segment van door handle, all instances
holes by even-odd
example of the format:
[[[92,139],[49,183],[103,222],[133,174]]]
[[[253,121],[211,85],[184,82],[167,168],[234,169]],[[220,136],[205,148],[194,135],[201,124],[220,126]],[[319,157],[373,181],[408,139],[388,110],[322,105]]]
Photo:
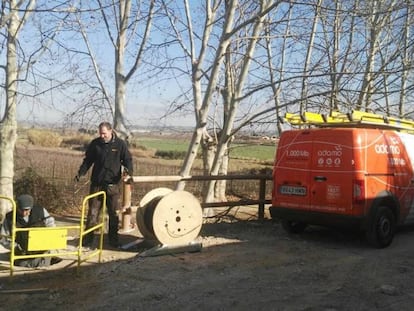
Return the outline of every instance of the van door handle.
[[[316,176],[315,175],[314,180],[318,182],[326,181],[327,179],[327,177],[323,176]]]

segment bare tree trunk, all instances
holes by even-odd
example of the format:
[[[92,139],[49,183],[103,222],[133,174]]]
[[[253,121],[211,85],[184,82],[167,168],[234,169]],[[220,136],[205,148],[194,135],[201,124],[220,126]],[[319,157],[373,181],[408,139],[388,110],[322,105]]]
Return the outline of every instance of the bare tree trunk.
[[[124,136],[128,136],[127,130],[124,119],[125,109],[126,82],[124,74],[125,50],[126,45],[126,41],[127,29],[129,21],[129,16],[131,8],[131,4],[130,0],[119,1],[119,20],[118,18],[119,28],[117,40],[115,47],[115,66],[114,70],[115,74],[115,105],[114,124],[114,128]]]
[[[357,103],[356,109],[361,109],[364,107],[368,111],[371,104],[374,87],[376,58],[377,53],[380,48],[379,38],[384,26],[389,22],[389,18],[393,7],[394,7],[395,1],[386,4],[378,0],[374,0],[367,4],[369,12],[367,26],[369,35],[368,39],[369,43],[369,47],[367,53],[367,59],[362,84]]]
[[[225,80],[223,89],[219,93],[221,94],[223,102],[223,124],[227,124],[230,115],[232,102],[234,99],[234,85],[235,81],[233,72],[231,59],[233,47],[232,45],[228,45],[225,55],[225,59],[224,63],[225,71],[224,78]],[[226,180],[220,180],[218,181],[211,181],[205,185],[206,187],[203,192],[203,197],[206,202],[216,201],[225,197],[226,187]],[[210,176],[212,167],[213,167],[217,150],[217,144],[224,132],[220,129],[219,133],[215,133],[215,140],[214,138],[215,146],[214,153],[210,153],[209,166],[207,172]],[[225,163],[225,167],[222,167],[224,159],[227,158],[228,162],[228,152],[226,152],[227,156],[220,158],[219,170],[221,174],[226,174],[227,172],[228,163]],[[227,148],[230,146],[227,143]]]
[[[410,5],[411,1],[407,0],[406,3],[407,7],[406,14],[405,26],[403,30],[402,46],[403,50],[402,57],[402,62],[403,70],[401,76],[401,85],[398,111],[400,117],[405,117],[405,109],[406,97],[407,85],[408,79],[409,67],[412,62],[412,58],[409,53],[410,39],[410,29],[412,21],[412,8]]]
[[[302,101],[300,107],[300,114],[307,110],[307,101],[304,99],[307,97],[308,89],[308,80],[309,70],[311,62],[311,58],[314,44],[314,41],[316,33],[316,29],[319,22],[319,18],[321,6],[323,0],[318,0],[318,1],[315,7],[315,13],[313,21],[312,28],[310,35],[307,49],[306,58],[304,63],[302,83],[301,96]]]
[[[227,180],[218,180],[215,185],[214,196],[214,200],[219,202],[223,202],[226,201]],[[229,151],[229,146],[227,146],[227,150],[226,152],[221,159],[220,167],[218,173],[218,175],[227,175],[228,171],[229,161],[229,154],[228,149]]]
[[[212,164],[213,166],[214,157],[217,151],[217,139],[216,135],[213,137],[206,132],[205,133],[201,141],[201,145],[203,164],[203,174],[207,176],[210,175]],[[213,195],[208,193],[209,190],[207,182],[203,182],[202,187],[202,197],[205,198]],[[203,211],[203,217],[211,217],[215,215],[214,208],[204,208]]]
[[[350,64],[349,59],[353,59],[352,58],[351,52],[353,51],[353,47],[354,37],[356,32],[355,30],[356,18],[356,14],[351,14],[351,19],[348,30],[348,40],[347,47],[343,53],[343,57],[342,64],[340,71],[338,75],[338,86],[339,88],[340,81],[343,76],[349,71]],[[353,12],[355,12],[359,6],[359,1],[361,0],[355,0],[353,4],[352,11]]]
[[[341,35],[340,28],[340,14],[341,6],[340,1],[336,0],[335,2],[336,6],[335,11],[334,30],[333,33],[334,39],[331,69],[332,70],[331,77],[331,88],[330,107],[330,111],[337,110],[339,109],[338,100],[339,78],[338,71],[339,51],[340,33]]]
[[[278,79],[275,76],[276,69],[275,71],[272,60],[273,58],[272,48],[271,41],[271,32],[268,24],[265,30],[266,37],[265,37],[268,66],[270,81],[273,94],[273,99],[275,107],[275,115],[277,131],[279,136],[283,130],[278,117],[281,115],[280,108],[280,103],[281,83],[277,83],[276,81],[282,81],[284,77],[284,71],[286,52],[286,47],[290,30],[290,24],[292,12],[293,4],[294,3],[290,2],[289,11],[287,18],[287,23],[284,34],[281,49],[281,53],[282,53],[280,62],[279,75]]]
[[[105,101],[112,114],[114,129],[123,137],[129,136],[130,132],[127,127],[126,120],[126,95],[128,82],[134,75],[139,68],[150,33],[155,5],[155,0],[148,1],[148,10],[145,14],[145,18],[140,19],[136,17],[140,12],[141,7],[137,3],[135,7],[132,0],[125,0],[115,1],[108,5],[105,1],[97,0],[105,29],[107,34],[109,45],[112,45],[115,60],[113,73],[115,78],[114,91],[110,91],[100,73],[101,68],[107,64],[98,64],[92,45],[84,28],[81,19],[78,19],[83,39],[88,50],[87,54],[93,66],[94,73]],[[136,29],[142,21],[144,30],[142,35],[136,35]],[[127,63],[129,68],[125,68]],[[111,93],[114,98],[112,100]]]
[[[190,172],[200,146],[200,142],[204,137],[208,137],[207,130],[207,120],[212,96],[216,88],[218,77],[227,47],[230,43],[229,33],[231,32],[234,20],[236,6],[233,2],[226,14],[223,30],[222,31],[220,43],[216,50],[214,64],[206,91],[204,97],[201,96],[201,87],[200,80],[203,73],[201,69],[201,61],[194,58],[192,61],[193,65],[193,90],[195,101],[196,128],[194,130],[190,144],[180,172],[180,176],[188,176]],[[177,184],[177,190],[185,188],[185,182],[181,182]],[[207,41],[203,39],[203,44],[207,47]],[[206,20],[211,22],[211,17]],[[198,103],[196,99],[200,100]],[[205,34],[208,34],[208,30]]]
[[[363,80],[362,85],[357,103],[357,108],[359,111],[363,106],[366,110],[370,103],[372,83],[373,83],[373,71],[375,64],[375,55],[377,51],[377,29],[371,24],[370,37],[370,46]]]
[[[16,115],[18,75],[17,47],[17,39],[20,23],[18,15],[14,13],[18,8],[17,0],[13,0],[9,2],[11,14],[7,26],[7,43],[6,88],[6,108],[0,126],[0,194],[13,198],[14,159],[14,152],[17,139],[17,126]],[[0,221],[2,221],[10,206],[7,202],[1,199],[0,210]]]
[[[222,163],[222,159],[228,151],[228,147],[234,137],[232,133],[237,112],[244,84],[246,80],[251,61],[252,61],[255,49],[264,25],[265,15],[258,14],[253,26],[253,28],[249,43],[247,47],[238,79],[235,83],[234,92],[229,96],[228,115],[223,126],[223,130],[219,136],[219,141],[215,157],[211,171],[211,175],[218,175]],[[266,11],[273,3],[270,1],[263,1],[261,8],[262,12]],[[215,182],[210,182],[208,194],[212,193],[215,186]]]

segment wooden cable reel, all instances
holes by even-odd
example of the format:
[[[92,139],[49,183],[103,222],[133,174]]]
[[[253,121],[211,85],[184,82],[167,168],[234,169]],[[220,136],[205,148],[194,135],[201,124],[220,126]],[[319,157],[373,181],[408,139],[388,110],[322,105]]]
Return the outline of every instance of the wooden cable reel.
[[[196,239],[201,229],[202,223],[202,209],[198,200],[190,193],[186,191],[176,191],[166,188],[156,188],[145,195],[142,199],[137,210],[136,218],[138,227],[145,239],[152,240],[157,240],[164,245],[181,245],[189,243]]]

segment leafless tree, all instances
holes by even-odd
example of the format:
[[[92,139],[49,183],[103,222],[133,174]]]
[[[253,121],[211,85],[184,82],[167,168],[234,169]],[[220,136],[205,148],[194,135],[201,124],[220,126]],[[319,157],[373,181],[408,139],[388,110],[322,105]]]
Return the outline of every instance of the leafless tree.
[[[411,1],[407,0],[406,3],[405,15],[405,19],[404,26],[402,32],[401,45],[401,61],[402,65],[401,80],[401,84],[399,100],[399,104],[398,113],[400,117],[405,117],[407,97],[407,89],[409,81],[408,79],[410,71],[410,66],[412,69],[413,63],[413,50],[409,47],[413,45],[410,29],[414,27],[413,10],[412,4],[410,7]]]
[[[270,116],[277,108],[277,116],[285,109],[304,111],[310,109],[331,111],[343,108],[369,109],[373,94],[378,105],[386,96],[384,90],[389,85],[396,85],[387,78],[379,78],[399,58],[395,44],[379,63],[380,47],[386,47],[382,41],[389,30],[396,26],[396,13],[400,8],[402,1],[369,1],[357,0],[345,3],[340,1],[328,2],[317,0],[310,2],[282,1],[278,2],[222,1],[205,1],[202,10],[198,10],[194,19],[193,4],[185,0],[181,2],[163,0],[162,3],[165,15],[169,22],[165,29],[157,24],[157,31],[163,31],[166,39],[159,47],[166,50],[173,46],[179,46],[182,53],[178,56],[174,50],[174,58],[165,59],[165,63],[181,73],[181,80],[187,73],[191,84],[191,95],[187,100],[193,104],[195,126],[189,149],[180,173],[185,176],[189,174],[200,147],[203,151],[206,174],[224,174],[230,144],[237,130],[263,116]],[[262,101],[259,111],[240,117],[242,103],[251,102],[260,97]],[[273,25],[285,25],[283,39],[278,42],[272,32],[278,29]],[[288,14],[276,13],[276,8],[288,5]],[[181,111],[184,102],[176,102],[176,111]],[[212,104],[219,108],[213,113]],[[262,61],[263,55],[267,55],[266,61]],[[278,102],[274,107],[268,103]],[[292,56],[286,60],[285,55]]]
[[[114,127],[121,135],[126,136],[130,134],[126,118],[126,107],[127,83],[133,78],[140,66],[145,52],[151,31],[155,8],[155,0],[147,1],[121,0],[106,1],[96,0],[80,6],[77,11],[76,18],[77,29],[84,43],[84,49],[72,48],[75,54],[86,55],[89,60],[90,66],[94,76],[93,82],[89,82],[91,89],[95,89],[99,100],[97,108],[93,101],[81,102],[75,115],[84,114],[85,105],[93,108],[88,111],[98,110],[106,107],[109,111],[112,118]],[[102,45],[106,54],[112,54],[113,59],[109,62],[107,58],[97,57],[103,52]],[[112,72],[107,69],[109,63],[113,63]],[[113,76],[114,84],[110,83],[109,77]]]
[[[302,113],[308,109],[308,106],[306,102],[306,97],[308,93],[308,78],[311,74],[310,70],[312,53],[314,48],[316,31],[319,21],[320,17],[320,13],[321,7],[323,0],[317,0],[317,3],[315,3],[315,10],[312,25],[311,31],[309,35],[309,41],[307,45],[307,49],[306,56],[304,61],[303,76],[302,80],[301,97],[303,101],[300,107],[300,113]]]
[[[281,50],[279,62],[279,70],[276,70],[274,64],[273,65],[274,60],[272,42],[275,41],[272,35],[271,22],[272,21],[269,17],[268,24],[265,29],[265,48],[267,55],[267,64],[269,72],[270,84],[272,91],[275,111],[274,115],[276,120],[277,132],[281,133],[283,129],[280,123],[279,117],[282,113],[281,112],[281,100],[280,96],[282,91],[282,82],[284,78],[285,67],[285,63],[287,51],[287,46],[290,34],[290,26],[293,6],[293,2],[290,1],[288,10],[286,16],[286,26],[282,38],[281,46],[280,50]]]
[[[2,67],[4,71],[5,81],[4,85],[6,96],[5,106],[0,126],[0,193],[9,197],[13,197],[14,158],[14,150],[17,137],[17,124],[16,117],[18,70],[17,51],[17,37],[21,26],[25,19],[21,20],[17,13],[20,8],[18,1],[10,1],[8,6],[3,3],[2,8],[2,26],[7,37],[6,41],[7,57],[6,64]],[[1,209],[1,218],[3,218],[6,212],[7,205],[2,202]],[[36,3],[33,1],[27,5],[31,7]]]
[[[42,1],[31,0],[23,1],[12,0],[2,2],[0,6],[0,29],[3,48],[0,52],[3,61],[0,67],[3,71],[2,76],[4,80],[1,84],[1,90],[5,100],[1,104],[0,139],[0,193],[10,198],[14,198],[13,183],[15,174],[14,167],[14,154],[17,137],[17,106],[23,102],[36,98],[61,86],[62,80],[58,79],[54,81],[49,80],[44,73],[45,68],[41,68],[44,60],[50,58],[54,38],[59,32],[63,23],[71,9],[71,1],[49,4]],[[0,219],[11,206],[2,200],[0,204]],[[50,14],[47,25],[42,26],[36,22],[42,18],[36,16]]]
[[[177,35],[185,55],[191,59],[192,68],[191,72],[196,122],[196,127],[183,165],[181,169],[181,175],[185,176],[189,174],[200,144],[204,146],[204,150],[214,151],[214,157],[209,157],[212,161],[205,159],[205,163],[211,163],[207,172],[212,175],[217,175],[226,164],[228,148],[233,138],[232,132],[243,90],[257,43],[261,36],[265,18],[280,2],[262,1],[256,5],[234,1],[205,1],[205,8],[206,12],[202,35],[197,35],[193,30],[190,5],[188,1],[183,1],[184,5],[189,41],[188,45]],[[221,90],[218,94],[222,96],[223,112],[221,121],[222,127],[217,135],[209,135],[208,130],[208,124],[211,104],[215,95],[217,95],[216,90]],[[210,61],[207,57],[213,47],[209,41],[212,33],[218,35],[213,59]],[[169,18],[173,29],[177,29],[175,17],[166,4],[166,14]],[[233,50],[241,41],[245,41],[241,56],[237,57]],[[205,196],[207,200],[211,200],[215,183],[211,182]],[[201,38],[199,53],[196,52],[195,38]],[[220,87],[221,72],[224,72],[224,86]],[[225,14],[221,16],[216,16],[220,9]],[[214,27],[219,27],[221,33],[214,32]],[[202,89],[203,78],[206,82],[206,87]],[[177,187],[184,187],[183,183]]]
[[[380,41],[381,35],[386,25],[389,25],[390,21],[391,13],[395,5],[395,1],[391,1],[367,1],[365,11],[369,14],[366,14],[366,21],[369,46],[366,52],[367,56],[366,61],[366,67],[364,73],[360,92],[356,108],[359,109],[363,108],[368,110],[371,103],[372,95],[374,91],[376,57],[381,45]]]

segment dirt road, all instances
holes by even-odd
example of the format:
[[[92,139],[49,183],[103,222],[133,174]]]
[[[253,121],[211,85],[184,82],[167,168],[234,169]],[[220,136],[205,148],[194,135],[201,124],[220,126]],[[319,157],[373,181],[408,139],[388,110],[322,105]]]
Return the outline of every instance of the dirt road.
[[[385,249],[371,249],[361,237],[351,234],[312,226],[303,234],[292,236],[285,233],[279,224],[268,220],[263,222],[247,221],[232,223],[204,224],[200,236],[203,246],[200,252],[150,257],[139,257],[140,248],[132,249],[128,252],[105,250],[103,264],[82,264],[78,275],[75,268],[63,268],[64,261],[57,267],[34,273],[20,273],[11,278],[4,273],[0,274],[1,299],[0,310],[227,310],[412,310],[414,305],[414,271],[413,267],[414,247],[414,228],[407,228],[398,233],[392,245]],[[133,237],[123,236],[124,243]]]

